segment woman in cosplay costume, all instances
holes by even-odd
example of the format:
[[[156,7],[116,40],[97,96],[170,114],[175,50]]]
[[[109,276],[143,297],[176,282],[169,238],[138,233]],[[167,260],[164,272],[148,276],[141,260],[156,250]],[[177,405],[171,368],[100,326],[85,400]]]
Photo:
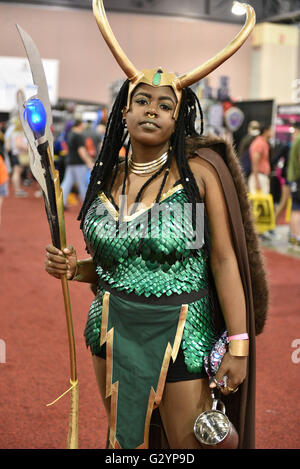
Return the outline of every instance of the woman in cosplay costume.
[[[255,366],[255,335],[262,331],[265,320],[268,293],[256,235],[253,228],[244,180],[232,147],[221,139],[204,137],[202,120],[200,134],[195,129],[197,110],[202,114],[200,104],[189,86],[210,73],[234,53],[246,40],[255,25],[255,13],[249,5],[244,4],[247,14],[245,25],[233,41],[218,55],[190,73],[180,77],[160,69],[138,71],[128,59],[114,37],[107,20],[102,0],[94,0],[93,7],[98,26],[111,51],[128,78],[122,87],[112,109],[101,151],[93,170],[87,194],[79,216],[90,259],[78,260],[72,245],[64,253],[51,246],[47,247],[46,270],[54,277],[66,272],[68,279],[96,284],[96,294],[91,306],[85,331],[86,344],[91,349],[97,380],[109,421],[109,448],[202,448],[192,433],[195,420],[202,411],[212,408],[209,380],[204,368],[204,360],[221,334],[226,328],[230,341],[213,384],[221,389],[229,417],[239,431],[239,448],[254,448]],[[119,150],[128,141],[125,161],[119,161]],[[159,427],[164,438],[154,441]],[[158,418],[160,426],[152,425],[154,417]],[[224,376],[228,376],[226,386],[221,386]]]

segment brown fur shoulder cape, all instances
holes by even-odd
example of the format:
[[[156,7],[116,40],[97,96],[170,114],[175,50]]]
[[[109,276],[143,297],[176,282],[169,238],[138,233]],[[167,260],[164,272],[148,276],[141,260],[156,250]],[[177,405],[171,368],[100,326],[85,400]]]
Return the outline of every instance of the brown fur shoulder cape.
[[[266,321],[268,302],[268,289],[266,275],[257,235],[254,227],[250,205],[247,195],[247,189],[240,165],[231,142],[218,137],[198,137],[186,139],[186,153],[189,158],[197,156],[209,162],[215,168],[221,183],[229,216],[232,237],[246,300],[247,328],[250,339],[250,346],[246,379],[235,394],[226,397],[222,395],[222,399],[226,407],[226,413],[236,428],[239,434],[239,449],[255,449],[255,396],[256,392],[255,383],[256,365],[255,342],[255,336],[262,332]],[[159,425],[159,413],[155,411],[151,424],[149,447],[153,449],[169,447],[162,445],[160,437],[151,438],[152,430]]]

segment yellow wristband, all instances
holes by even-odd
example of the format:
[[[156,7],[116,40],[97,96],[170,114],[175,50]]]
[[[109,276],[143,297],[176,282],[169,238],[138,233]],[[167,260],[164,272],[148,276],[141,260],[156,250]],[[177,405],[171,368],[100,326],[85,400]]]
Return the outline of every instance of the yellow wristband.
[[[249,353],[249,340],[231,340],[229,343],[229,353],[233,356],[247,357]]]

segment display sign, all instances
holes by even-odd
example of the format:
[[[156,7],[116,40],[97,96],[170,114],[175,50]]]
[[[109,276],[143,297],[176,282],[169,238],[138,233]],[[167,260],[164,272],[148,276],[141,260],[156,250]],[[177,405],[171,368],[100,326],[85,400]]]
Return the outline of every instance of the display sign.
[[[35,85],[33,83],[29,65],[27,58],[11,57],[0,57],[0,112],[11,112],[17,105],[16,96],[19,89],[23,89],[26,99],[32,97],[36,91]],[[43,63],[47,81],[50,101],[52,105],[56,104],[58,96],[58,83],[59,61],[52,59],[43,59]]]
[[[276,226],[275,221],[275,215],[273,197],[271,194],[265,194],[261,191],[257,191],[256,193],[252,194],[248,194],[253,216],[256,229],[259,234],[262,234],[267,231],[274,230]]]

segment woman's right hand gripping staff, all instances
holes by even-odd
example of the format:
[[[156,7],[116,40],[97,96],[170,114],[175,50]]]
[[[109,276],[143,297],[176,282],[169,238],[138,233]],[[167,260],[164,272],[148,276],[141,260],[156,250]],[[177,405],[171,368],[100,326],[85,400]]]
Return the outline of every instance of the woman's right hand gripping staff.
[[[77,266],[77,258],[76,251],[73,246],[69,246],[62,251],[51,245],[46,246],[46,253],[45,268],[48,273],[53,276],[59,279],[61,278],[61,275],[66,275],[68,280],[72,280],[75,275]]]
[[[45,267],[47,272],[54,277],[60,279],[62,275],[66,275],[68,280],[75,280],[78,282],[83,282],[93,284],[97,283],[97,275],[93,259],[90,257],[86,259],[79,261],[74,246],[68,246],[64,249],[60,250],[50,244],[46,248],[46,254]]]
[[[46,253],[45,268],[48,273],[56,278],[60,279],[62,275],[66,275],[68,280],[74,280],[93,284],[97,282],[97,276],[94,264],[92,258],[89,258],[79,261],[78,260],[75,248],[71,244],[61,251],[52,245],[48,245],[46,248]]]

